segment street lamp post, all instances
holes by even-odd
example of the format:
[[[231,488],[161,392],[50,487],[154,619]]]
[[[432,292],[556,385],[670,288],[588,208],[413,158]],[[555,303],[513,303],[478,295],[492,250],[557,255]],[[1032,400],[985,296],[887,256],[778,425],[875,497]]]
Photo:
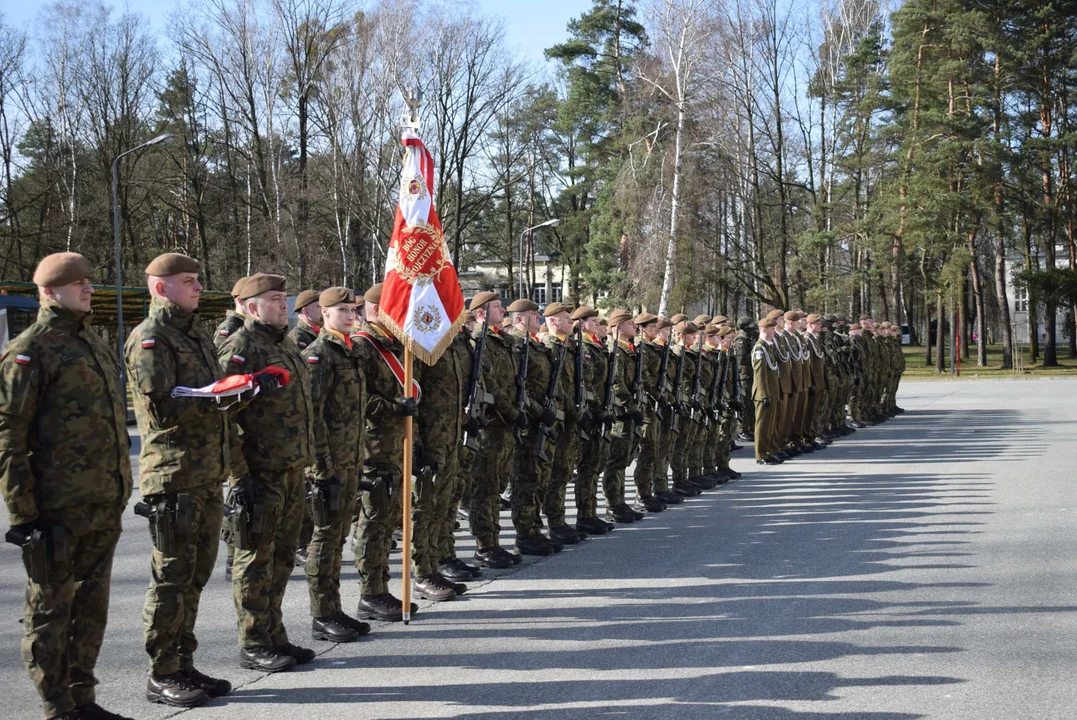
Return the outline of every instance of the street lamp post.
[[[548,226],[554,227],[560,224],[560,218],[554,218],[526,229],[521,233],[519,239],[520,261],[518,266],[519,272],[519,297],[524,297],[525,290],[523,269],[524,265],[524,236],[537,229]]]
[[[120,372],[120,384],[121,396],[126,404],[126,372],[124,358],[124,333],[122,299],[121,244],[121,233],[118,200],[118,168],[120,160],[128,155],[158,144],[167,143],[173,138],[173,134],[165,133],[120,154],[112,161],[112,187],[115,265],[115,279],[117,299],[118,361]]]

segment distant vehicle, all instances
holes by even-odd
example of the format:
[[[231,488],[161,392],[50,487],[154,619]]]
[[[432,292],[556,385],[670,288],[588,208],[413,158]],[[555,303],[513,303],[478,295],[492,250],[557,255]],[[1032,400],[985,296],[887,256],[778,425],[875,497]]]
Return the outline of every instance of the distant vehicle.
[[[910,329],[908,324],[901,324],[901,342],[903,345],[907,345],[911,344],[911,340]]]

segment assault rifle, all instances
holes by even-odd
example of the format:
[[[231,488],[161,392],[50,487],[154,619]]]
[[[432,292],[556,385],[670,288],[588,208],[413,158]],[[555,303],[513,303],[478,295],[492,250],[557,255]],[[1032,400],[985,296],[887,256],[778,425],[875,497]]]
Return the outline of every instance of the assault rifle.
[[[585,388],[583,382],[583,359],[584,349],[582,325],[582,321],[577,323],[575,355],[575,403],[578,420],[577,427],[577,435],[583,440],[588,440],[594,424],[594,418],[589,408],[589,404],[593,399],[593,394],[589,388]]]
[[[515,439],[518,443],[522,442],[522,428],[527,426],[528,393],[527,388],[527,372],[530,347],[530,338],[525,331],[520,351],[517,375],[515,379],[516,393],[515,401],[517,412],[517,416],[513,433]]]
[[[631,415],[640,414],[643,403],[643,385],[642,380],[643,358],[642,346],[637,342],[632,392],[634,396],[636,411]],[[636,418],[630,415],[626,415],[624,420],[625,426],[625,436],[630,438],[635,434],[642,434],[642,423],[638,422]],[[639,336],[637,331],[637,341]]]
[[[614,387],[616,374],[618,335],[615,330],[615,335],[612,350],[610,350],[603,402],[603,415],[601,422],[600,437],[608,442],[611,440],[610,433],[613,421]]]
[[[677,367],[675,372],[674,387],[674,397],[672,405],[671,421],[670,430],[675,434],[679,434],[681,429],[681,419],[683,411],[682,395],[681,391],[686,348],[683,348],[681,354],[676,357]]]
[[[702,329],[699,333],[699,341],[697,345],[697,356],[695,360],[695,373],[690,403],[689,419],[695,420],[696,414],[701,408],[699,397],[700,393],[700,374],[702,358],[702,350],[704,335]],[[705,426],[708,423],[704,422]]]
[[[488,331],[488,318],[484,317],[482,327],[474,349],[472,367],[466,396],[467,400],[464,410],[464,436],[463,445],[476,452],[480,452],[478,437],[479,431],[489,423],[485,415],[485,408],[493,402],[492,394],[485,392],[479,393],[483,357]]]
[[[549,459],[545,452],[545,445],[547,438],[554,439],[553,426],[554,422],[564,420],[564,413],[555,406],[558,396],[557,386],[564,362],[564,358],[567,350],[567,342],[560,342],[559,350],[546,392],[541,405],[542,411],[538,427],[539,433],[536,445],[536,456],[544,462]],[[554,418],[549,422],[545,421],[550,417]]]

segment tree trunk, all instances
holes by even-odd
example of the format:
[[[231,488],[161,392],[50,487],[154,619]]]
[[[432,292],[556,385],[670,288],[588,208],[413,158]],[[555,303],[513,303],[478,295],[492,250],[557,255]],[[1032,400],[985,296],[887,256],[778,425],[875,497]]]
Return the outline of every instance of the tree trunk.
[[[669,301],[673,282],[673,268],[676,256],[677,236],[677,226],[679,206],[680,180],[682,168],[682,137],[685,117],[683,101],[678,104],[677,123],[675,134],[673,184],[671,202],[670,225],[670,233],[666,249],[663,281],[658,314],[662,316],[668,316]]]
[[[940,288],[936,293],[937,322],[936,335],[936,347],[935,372],[938,374],[945,372],[945,332],[947,312],[942,291]]]

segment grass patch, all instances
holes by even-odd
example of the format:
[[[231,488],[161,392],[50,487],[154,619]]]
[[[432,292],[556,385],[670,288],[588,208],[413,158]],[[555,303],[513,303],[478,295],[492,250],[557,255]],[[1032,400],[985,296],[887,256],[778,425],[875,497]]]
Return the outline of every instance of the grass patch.
[[[935,353],[937,349],[933,348],[932,362],[931,366],[925,366],[925,348],[921,346],[903,346],[906,362],[904,378],[921,380],[928,379],[946,380],[1033,377],[1077,376],[1077,359],[1068,359],[1068,350],[1065,346],[1058,348],[1059,366],[1047,368],[1042,366],[1042,347],[1039,362],[1033,363],[1029,356],[1028,348],[1022,348],[1023,371],[1019,374],[1010,369],[1002,370],[1002,345],[988,345],[987,350],[987,367],[978,367],[975,363],[976,347],[971,347],[971,358],[961,360],[961,373],[960,377],[950,373],[949,347],[944,349],[944,358],[947,370],[942,374],[936,374],[934,367]]]

